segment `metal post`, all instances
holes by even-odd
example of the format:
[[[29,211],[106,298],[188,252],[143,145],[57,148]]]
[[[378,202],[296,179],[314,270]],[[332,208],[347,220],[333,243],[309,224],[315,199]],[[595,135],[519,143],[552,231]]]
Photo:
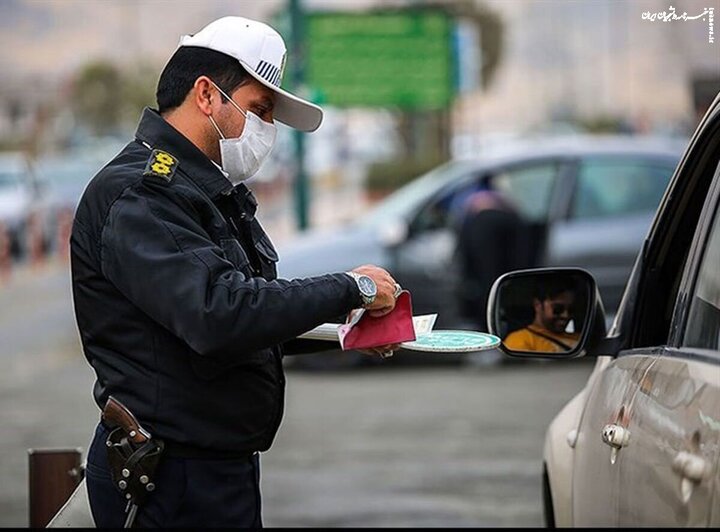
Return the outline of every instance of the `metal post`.
[[[84,477],[81,462],[81,449],[32,449],[28,451],[29,457],[29,519],[31,528],[44,528],[67,500]]]
[[[298,229],[302,231],[308,228],[309,192],[309,184],[304,162],[305,148],[305,140],[303,132],[295,130],[293,133],[296,159],[296,173],[294,187],[297,225]],[[295,91],[301,91],[304,81],[304,64],[305,60],[303,16],[301,0],[289,0],[289,9],[291,24],[291,42],[293,57],[292,66],[292,85]]]

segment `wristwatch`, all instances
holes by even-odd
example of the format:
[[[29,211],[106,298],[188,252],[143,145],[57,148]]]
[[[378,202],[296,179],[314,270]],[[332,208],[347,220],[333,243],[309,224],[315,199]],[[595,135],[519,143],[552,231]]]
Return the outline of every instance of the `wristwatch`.
[[[377,288],[376,284],[371,277],[353,272],[345,272],[354,279],[358,287],[362,300],[363,307],[367,307],[373,303],[377,295]]]

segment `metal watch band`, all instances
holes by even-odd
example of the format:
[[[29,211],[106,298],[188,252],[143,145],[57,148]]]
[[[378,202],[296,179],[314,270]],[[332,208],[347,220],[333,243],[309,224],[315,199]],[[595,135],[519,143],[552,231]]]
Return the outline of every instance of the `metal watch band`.
[[[369,297],[364,294],[362,289],[360,285],[360,278],[364,276],[355,272],[344,272],[348,275],[354,280],[358,288],[361,298],[363,307],[366,307],[373,303],[375,299],[375,296]]]

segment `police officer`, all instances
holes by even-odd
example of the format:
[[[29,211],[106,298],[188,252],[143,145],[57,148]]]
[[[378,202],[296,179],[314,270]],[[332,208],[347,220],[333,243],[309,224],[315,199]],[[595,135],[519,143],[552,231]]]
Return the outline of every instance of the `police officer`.
[[[213,22],[196,34],[184,37],[161,74],[157,89],[158,110],[145,109],[134,139],[94,177],[86,189],[75,216],[71,240],[72,279],[76,317],[86,358],[97,374],[93,398],[101,408],[111,395],[127,407],[147,431],[166,445],[153,481],[154,491],[137,512],[137,526],[262,526],[259,484],[259,453],[270,448],[283,415],[284,387],[282,344],[313,328],[363,306],[378,316],[393,310],[398,285],[385,270],[368,265],[355,270],[302,279],[276,279],[277,252],[255,217],[256,200],[242,181],[253,175],[271,150],[275,137],[274,119],[306,132],[320,127],[322,109],[280,89],[286,51],[282,38],[270,26],[240,17],[224,17]],[[88,451],[86,481],[93,516],[98,527],[122,527],[127,502],[111,479],[106,448],[109,427],[100,422]]]

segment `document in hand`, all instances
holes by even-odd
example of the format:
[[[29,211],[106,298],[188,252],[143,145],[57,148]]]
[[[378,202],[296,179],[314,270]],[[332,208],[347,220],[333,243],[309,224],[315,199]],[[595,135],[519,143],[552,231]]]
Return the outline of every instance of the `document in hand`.
[[[374,317],[370,315],[363,309],[355,310],[351,320],[338,328],[338,336],[343,350],[364,349],[415,340],[416,336],[413,321],[411,297],[409,291],[403,290],[398,297],[394,309],[383,317]]]

